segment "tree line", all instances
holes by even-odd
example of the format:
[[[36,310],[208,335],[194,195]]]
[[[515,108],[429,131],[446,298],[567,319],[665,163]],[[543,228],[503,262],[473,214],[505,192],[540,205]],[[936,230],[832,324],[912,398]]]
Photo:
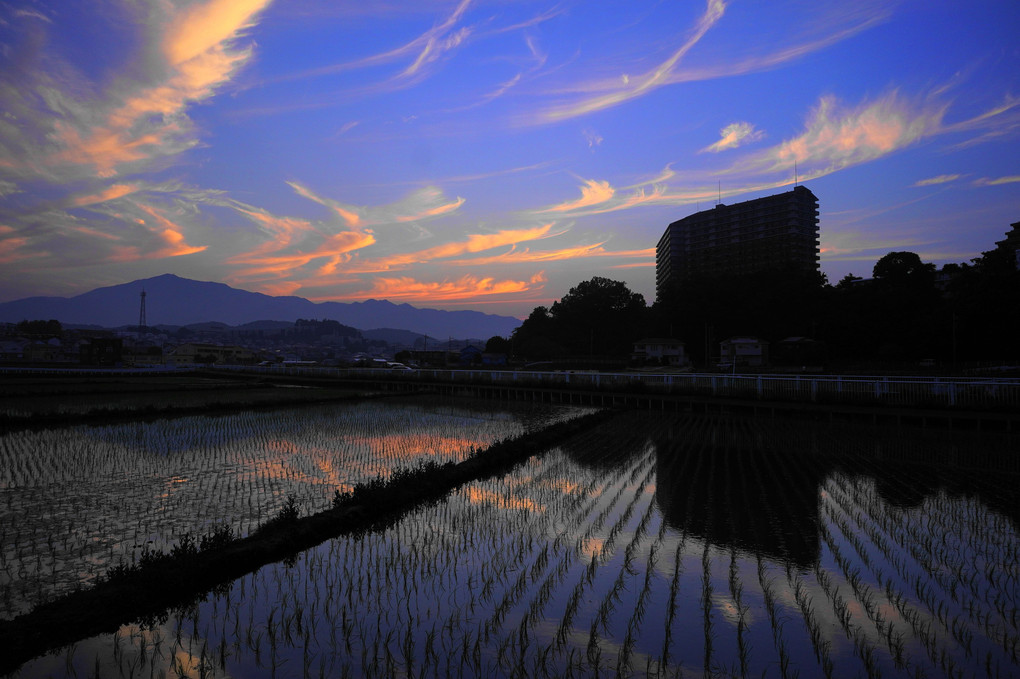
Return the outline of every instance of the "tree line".
[[[625,362],[637,340],[649,337],[678,339],[684,342],[687,354],[696,366],[709,366],[718,354],[719,342],[733,336],[753,336],[776,344],[786,338],[801,337],[816,341],[820,359],[830,367],[860,367],[934,362],[946,368],[976,361],[1020,361],[1020,278],[1015,255],[1009,248],[997,248],[965,264],[946,264],[940,271],[910,251],[891,252],[876,261],[869,281],[849,276],[832,286],[823,275],[776,270],[730,277],[707,276],[681,281],[662,291],[652,306],[621,282],[598,276],[577,285],[550,307],[538,306],[504,344],[498,343],[489,350],[506,350],[524,361]]]

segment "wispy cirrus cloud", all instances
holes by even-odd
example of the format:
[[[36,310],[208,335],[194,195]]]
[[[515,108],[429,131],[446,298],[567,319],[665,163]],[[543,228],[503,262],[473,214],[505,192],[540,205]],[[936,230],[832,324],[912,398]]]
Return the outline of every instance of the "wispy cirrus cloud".
[[[1009,176],[1004,176],[996,178],[981,178],[975,181],[975,184],[981,186],[995,186],[1016,183],[1020,183],[1020,175],[1011,175]]]
[[[24,236],[19,236],[14,228],[0,224],[0,264],[9,265],[21,261],[38,257],[46,253],[29,250],[30,239]]]
[[[678,205],[691,204],[712,199],[716,194],[715,188],[693,186],[681,179],[679,187],[672,187],[666,182],[666,178],[673,178],[674,174],[669,171],[660,175],[661,181],[645,181],[627,187],[625,191],[618,191],[606,181],[588,180],[581,187],[582,195],[581,199],[569,200],[550,207],[537,209],[532,213],[537,216],[549,213],[560,213],[573,218],[604,214],[641,207],[656,205]]]
[[[360,206],[322,197],[303,185],[296,182],[287,182],[299,195],[327,207],[343,219],[349,227],[361,229],[382,225],[425,221],[455,212],[465,203],[465,199],[460,197],[450,199],[437,187],[431,186],[413,191],[402,199],[391,204],[379,206]]]
[[[852,107],[844,106],[833,96],[823,96],[807,117],[804,131],[795,137],[741,159],[721,174],[731,174],[759,176],[793,169],[796,162],[808,172],[802,177],[811,178],[823,176],[841,169],[880,158],[917,142],[942,130],[942,124],[948,105],[943,103],[917,102],[904,97],[894,90],[881,98]]]
[[[190,105],[208,99],[251,58],[252,48],[235,44],[271,0],[211,0],[179,7],[163,3],[147,6],[138,68],[132,67],[99,91],[79,86],[80,75],[68,64],[47,70],[56,57],[30,56],[31,67],[18,70],[0,81],[0,97],[19,123],[0,126],[0,142],[7,151],[7,159],[0,169],[16,176],[56,180],[86,176],[111,177],[155,159],[173,156],[198,144],[186,112]]]
[[[887,20],[891,13],[888,3],[867,1],[828,8],[823,16],[807,18],[794,15],[784,22],[784,32],[773,40],[764,40],[731,47],[724,52],[714,54],[704,63],[693,66],[685,66],[686,57],[724,17],[728,8],[726,0],[707,0],[706,9],[694,23],[683,42],[663,61],[637,75],[625,73],[593,80],[580,77],[567,80],[552,90],[551,95],[560,99],[559,103],[519,117],[518,124],[545,124],[589,114],[639,98],[668,85],[724,78],[769,70],[804,57],[846,40]],[[760,45],[780,45],[767,53],[755,53]]]
[[[301,71],[278,78],[272,82],[281,82],[321,77],[384,64],[403,61],[408,62],[399,73],[389,78],[379,88],[386,89],[404,87],[419,82],[428,76],[441,60],[461,45],[471,34],[473,30],[470,26],[459,26],[473,0],[461,0],[453,11],[444,20],[408,42],[387,51],[348,61]]]
[[[717,153],[726,150],[736,148],[742,145],[746,142],[753,142],[764,138],[764,132],[756,129],[753,124],[746,122],[736,122],[726,126],[720,130],[720,139],[712,144],[702,149],[699,153]]]
[[[548,223],[537,227],[517,229],[506,229],[487,234],[470,234],[464,239],[451,242],[414,252],[394,254],[377,259],[366,265],[377,267],[376,270],[383,271],[404,268],[412,264],[444,260],[464,254],[483,252],[497,248],[547,238],[558,233],[550,233],[555,223]]]
[[[103,189],[99,192],[75,196],[70,199],[71,204],[76,207],[80,207],[103,203],[129,195],[139,190],[139,185],[131,184],[123,184],[115,183]]]
[[[499,280],[494,277],[466,275],[456,279],[445,279],[437,281],[425,281],[410,277],[400,277],[396,278],[380,277],[372,278],[370,287],[360,290],[348,291],[317,299],[317,301],[330,300],[336,301],[381,298],[408,301],[450,302],[483,300],[488,297],[515,296],[540,291],[546,280],[544,272],[539,272],[526,279],[507,279]]]
[[[614,251],[605,249],[604,242],[574,246],[553,250],[533,251],[528,248],[515,249],[499,255],[459,260],[451,260],[448,264],[460,266],[485,266],[501,264],[521,264],[548,263],[560,261],[595,258],[634,259],[647,260],[633,265],[644,266],[649,262],[654,266],[655,248],[636,250],[622,250]],[[623,267],[627,264],[620,264],[609,268]]]
[[[171,197],[177,186],[134,182],[129,184],[115,183],[95,192],[80,193],[41,204],[12,218],[0,236],[0,242],[17,244],[18,257],[36,259],[38,268],[64,272],[83,265],[89,267],[176,258],[206,251],[209,245],[199,244],[204,237],[191,224],[192,208]]]
[[[830,96],[823,96],[808,114],[801,132],[773,146],[741,155],[727,167],[706,173],[728,178],[725,192],[701,183],[706,172],[678,172],[670,165],[652,177],[618,190],[605,180],[585,180],[581,188],[582,197],[535,210],[534,214],[557,213],[576,218],[656,205],[687,205],[714,200],[718,195],[727,196],[774,189],[792,183],[796,166],[803,181],[827,175],[845,168],[879,159],[933,136],[953,131],[980,130],[997,122],[996,116],[981,115],[970,121],[949,125],[943,122],[950,104],[931,97],[906,97],[894,90],[881,97],[851,107]],[[738,124],[722,129],[718,150],[723,146],[739,147],[741,141],[759,137],[753,126]]]
[[[136,204],[139,209],[151,219],[143,218],[137,221],[145,226],[154,239],[155,246],[145,247],[133,244],[117,246],[110,261],[117,262],[170,258],[193,254],[204,251],[207,246],[191,246],[186,242],[183,228],[153,206],[142,204]]]
[[[581,189],[581,198],[569,201],[536,211],[540,213],[562,213],[571,212],[605,203],[614,197],[615,191],[608,181],[592,180],[586,180]]]
[[[362,57],[279,76],[267,82],[276,83],[328,76],[391,64],[398,64],[400,69],[378,81],[352,91],[361,94],[375,94],[403,89],[422,83],[433,75],[459,50],[471,42],[514,31],[523,31],[548,21],[564,12],[563,8],[555,7],[523,20],[504,25],[497,24],[497,16],[488,15],[476,22],[468,21],[468,15],[477,3],[473,0],[460,0],[454,9],[440,21],[412,39],[392,49]],[[481,106],[501,97],[519,84],[528,73],[533,73],[545,63],[547,57],[539,48],[534,36],[525,36],[525,44],[529,53],[530,67],[502,81],[479,99],[465,106],[448,108],[447,112],[460,112]],[[335,104],[331,98],[324,102],[292,104],[298,109]],[[403,13],[384,7],[377,13],[370,10],[364,14],[386,15]]]
[[[700,16],[684,41],[668,58],[648,71],[638,75],[627,75],[603,86],[604,92],[578,101],[551,108],[540,114],[540,119],[547,122],[575,117],[612,107],[647,94],[658,88],[671,83],[673,74],[684,57],[722,17],[726,8],[726,3],[722,0],[708,0],[704,13]]]
[[[961,178],[962,175],[958,174],[944,174],[916,181],[911,187],[921,187],[945,184],[954,182]]]

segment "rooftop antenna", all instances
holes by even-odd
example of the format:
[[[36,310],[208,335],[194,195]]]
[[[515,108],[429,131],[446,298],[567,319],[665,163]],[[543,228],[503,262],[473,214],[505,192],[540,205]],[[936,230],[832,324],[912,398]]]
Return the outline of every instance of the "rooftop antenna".
[[[795,189],[798,185],[799,179],[799,177],[797,161],[795,158]]]
[[[719,180],[718,185],[718,198],[717,205],[722,203],[721,202],[721,180]]]
[[[147,325],[146,318],[146,302],[145,304],[146,293],[143,288],[140,295],[140,307],[138,329],[138,337],[141,338],[143,332],[143,328]]]

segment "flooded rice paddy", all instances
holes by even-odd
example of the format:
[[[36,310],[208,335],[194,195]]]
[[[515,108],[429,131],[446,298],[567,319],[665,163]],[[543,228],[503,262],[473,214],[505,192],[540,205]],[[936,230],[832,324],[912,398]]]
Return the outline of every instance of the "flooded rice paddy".
[[[221,526],[229,526],[235,535],[244,536],[277,513],[292,496],[302,515],[328,508],[335,490],[348,491],[356,483],[387,476],[396,468],[416,466],[421,460],[460,461],[473,450],[585,411],[556,407],[471,408],[464,402],[434,400],[430,402],[386,400],[311,406],[295,409],[259,410],[209,417],[185,417],[98,426],[79,426],[9,433],[0,437],[0,613],[8,619],[55,595],[89,584],[115,564],[134,562],[146,550],[170,550],[184,535],[201,536]]]
[[[1016,439],[961,433],[757,420],[628,413],[535,457],[508,475],[467,485],[440,502],[418,508],[382,528],[333,540],[242,578],[164,620],[123,626],[116,634],[93,638],[25,665],[20,676],[227,677],[449,676],[1010,677],[1020,672],[1020,552]],[[478,444],[459,422],[448,437],[459,451]],[[336,444],[321,443],[291,454],[310,458],[300,469],[315,469],[316,451]],[[251,461],[275,453],[260,443],[239,459]]]

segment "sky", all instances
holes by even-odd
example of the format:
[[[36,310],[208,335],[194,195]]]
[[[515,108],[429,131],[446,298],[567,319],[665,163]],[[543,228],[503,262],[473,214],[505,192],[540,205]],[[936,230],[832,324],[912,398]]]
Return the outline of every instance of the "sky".
[[[654,247],[669,223],[700,210],[782,192],[800,182],[820,199],[821,269],[833,284],[849,273],[866,278],[882,254],[907,249],[936,264],[968,261],[993,247],[1020,217],[1020,6],[1015,0],[913,1],[831,0],[606,2],[595,0],[89,0],[0,0],[0,302],[38,295],[65,296],[167,273],[269,294],[348,302],[377,299],[441,309],[470,309],[522,318],[595,275],[617,280],[654,302]]]

